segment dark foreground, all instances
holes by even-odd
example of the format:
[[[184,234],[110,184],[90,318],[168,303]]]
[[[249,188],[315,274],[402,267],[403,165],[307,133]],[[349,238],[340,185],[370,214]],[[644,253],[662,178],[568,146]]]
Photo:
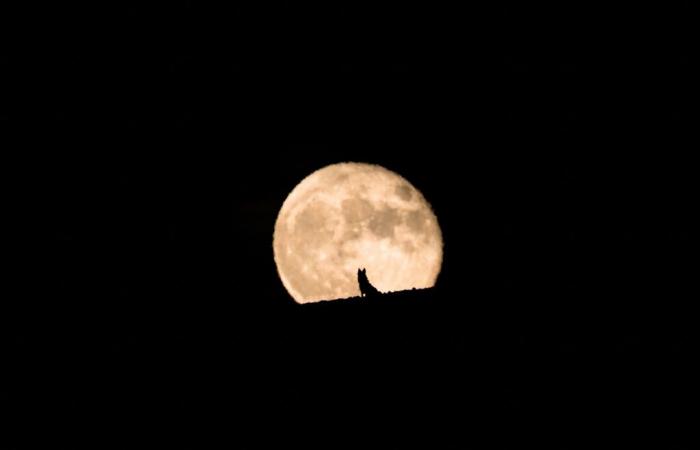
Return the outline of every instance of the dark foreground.
[[[120,311],[94,311],[101,320],[89,323],[73,320],[67,314],[26,324],[28,332],[15,334],[9,379],[3,386],[3,403],[10,412],[9,433],[3,433],[3,448],[90,448],[111,449],[158,448],[220,448],[243,449],[272,448],[428,448],[437,449],[538,447],[563,449],[608,446],[627,448],[643,441],[654,442],[665,448],[681,448],[686,439],[679,431],[689,426],[691,399],[691,349],[682,327],[665,326],[664,317],[624,305],[603,312],[595,299],[542,297],[538,300],[485,298],[479,302],[466,298],[459,308],[438,290],[405,291],[375,299],[358,299],[290,306],[273,315],[250,314],[237,319],[182,310],[178,313],[152,310],[139,319]]]

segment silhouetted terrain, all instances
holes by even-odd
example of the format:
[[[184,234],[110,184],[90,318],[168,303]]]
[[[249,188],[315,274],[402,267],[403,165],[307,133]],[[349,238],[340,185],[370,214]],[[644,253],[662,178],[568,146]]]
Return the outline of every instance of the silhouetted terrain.
[[[690,381],[689,337],[676,317],[660,317],[661,311],[643,311],[631,304],[612,306],[610,293],[600,292],[581,296],[570,293],[565,297],[543,291],[538,298],[487,296],[475,298],[465,294],[458,306],[454,294],[435,289],[394,293],[370,300],[361,298],[301,305],[294,314],[296,337],[290,350],[295,357],[292,394],[303,412],[299,417],[290,410],[292,433],[304,442],[334,441],[340,435],[350,449],[370,441],[380,446],[406,446],[446,448],[504,448],[532,442],[543,448],[583,448],[601,443],[624,446],[641,438],[639,427],[647,428],[644,439],[673,446],[685,438],[653,432],[672,422],[680,428],[689,419],[683,413],[690,405],[683,399]],[[314,423],[320,434],[303,432],[307,423]],[[656,410],[666,410],[669,415],[660,420]],[[667,319],[680,328],[667,327]]]
[[[182,448],[228,442],[243,450],[287,446],[306,448],[505,448],[533,442],[541,448],[586,448],[601,442],[622,446],[642,440],[679,449],[688,425],[695,350],[689,343],[692,316],[679,317],[675,311],[685,311],[681,302],[649,285],[628,291],[533,292],[523,287],[493,292],[465,287],[462,293],[439,286],[434,289],[398,292],[370,299],[360,298],[259,310],[249,306],[262,299],[252,294],[235,298],[246,306],[194,296],[164,298],[143,294],[95,303],[96,296],[60,305],[61,312],[47,316],[27,310],[14,316],[13,374],[5,384],[5,404],[13,405],[10,423],[20,436],[10,448],[33,448],[48,441],[71,442],[74,447],[89,448],[98,441],[101,448]],[[31,423],[47,423],[42,434],[33,434]],[[664,306],[646,299],[667,298]],[[668,425],[680,434],[667,435]]]

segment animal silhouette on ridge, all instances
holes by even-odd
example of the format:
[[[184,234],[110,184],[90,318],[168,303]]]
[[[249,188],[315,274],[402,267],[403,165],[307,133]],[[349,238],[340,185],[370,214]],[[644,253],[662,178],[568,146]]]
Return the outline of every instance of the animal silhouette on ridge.
[[[365,268],[358,270],[357,274],[361,297],[375,297],[381,294],[370,282],[367,276]]]

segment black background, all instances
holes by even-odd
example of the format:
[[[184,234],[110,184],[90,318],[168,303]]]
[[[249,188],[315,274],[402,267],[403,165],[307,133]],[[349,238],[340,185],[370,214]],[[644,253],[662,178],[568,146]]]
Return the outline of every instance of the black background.
[[[694,394],[691,354],[694,251],[695,167],[681,154],[692,151],[688,4],[657,10],[535,6],[446,9],[411,3],[237,6],[180,1],[87,10],[61,6],[47,15],[53,31],[41,35],[21,73],[38,94],[16,112],[32,118],[28,140],[53,154],[35,159],[27,188],[37,199],[27,259],[40,266],[5,315],[7,376],[1,390],[11,432],[1,437],[3,448],[38,448],[44,445],[95,448],[307,448],[477,448],[522,445],[568,448],[610,444],[625,447],[652,440],[667,448],[684,448]],[[288,192],[311,171],[340,160],[378,163],[408,178],[431,201],[444,233],[446,260],[431,301],[382,308],[306,310],[292,301],[277,278],[271,242],[275,218]]]

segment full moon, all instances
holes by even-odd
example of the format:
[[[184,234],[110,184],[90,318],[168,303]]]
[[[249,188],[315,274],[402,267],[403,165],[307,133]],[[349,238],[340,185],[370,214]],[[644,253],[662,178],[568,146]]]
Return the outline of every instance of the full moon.
[[[299,303],[354,297],[360,294],[357,278],[358,268],[366,268],[368,280],[381,292],[433,287],[441,269],[443,254],[442,234],[436,217],[423,195],[405,179],[399,175],[378,165],[359,163],[340,163],[327,166],[310,174],[295,187],[284,202],[276,221],[273,240],[274,258],[281,281],[291,296]]]

